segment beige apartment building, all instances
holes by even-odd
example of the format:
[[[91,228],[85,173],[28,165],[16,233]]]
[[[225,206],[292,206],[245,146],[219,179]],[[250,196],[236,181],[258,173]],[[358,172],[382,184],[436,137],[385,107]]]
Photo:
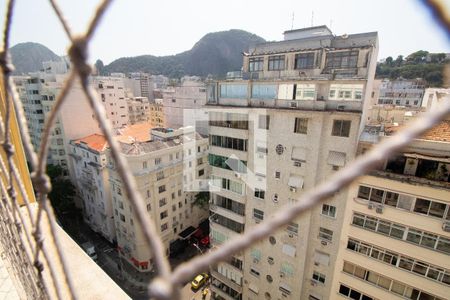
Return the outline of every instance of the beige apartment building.
[[[97,77],[93,77],[91,83],[95,89],[97,91],[101,101],[105,108],[106,116],[110,121],[113,128],[120,128],[126,126],[128,123],[128,113],[127,102],[125,99],[125,94],[124,83],[123,78],[109,77],[105,77],[99,76]]]
[[[386,160],[379,169],[359,178],[350,188],[346,211],[340,216],[343,220],[338,256],[336,260],[330,299],[450,299],[450,144],[450,119],[437,126],[419,139],[415,140],[397,155]],[[391,138],[385,135],[381,127],[373,127],[361,136],[359,152],[364,153],[380,140]]]
[[[150,123],[154,128],[161,127],[161,128],[166,126],[166,120],[165,118],[163,100],[161,99],[156,99],[154,100],[149,102],[150,114]],[[175,126],[170,125],[170,127],[177,128],[181,127],[181,125]]]
[[[151,118],[150,115],[150,111],[151,111],[148,99],[145,97],[134,97],[130,98],[126,99],[128,109],[129,125],[133,125],[138,123],[149,122]]]
[[[69,149],[69,155],[72,159],[73,171],[71,175],[74,177],[74,181],[78,190],[78,195],[82,201],[82,205],[84,221],[96,232],[100,234],[113,244],[116,240],[116,234],[114,224],[108,170],[106,167],[107,162],[106,158],[107,144],[106,138],[102,135],[98,134],[93,134],[70,142]]]
[[[268,218],[282,206],[294,203],[306,190],[312,188],[351,161],[356,154],[358,138],[363,129],[364,109],[370,102],[378,49],[377,32],[336,36],[325,26],[286,31],[283,41],[264,43],[253,46],[244,54],[241,78],[232,78],[209,85],[207,94],[210,122],[209,126],[211,178],[211,211],[210,224],[212,245],[216,247]],[[212,298],[219,299],[332,299],[337,292],[332,286],[337,255],[340,245],[341,228],[348,195],[344,189],[320,206],[307,212],[283,229],[254,245],[248,250],[215,267],[212,272]]]
[[[208,139],[198,134],[191,128],[186,127],[177,129],[159,128],[151,129],[151,140],[131,143],[119,142],[123,156],[126,158],[137,184],[137,190],[142,196],[146,203],[148,217],[153,220],[166,248],[167,255],[169,255],[171,244],[183,238],[185,232],[193,233],[198,224],[207,218],[208,211],[193,204],[198,188],[206,189],[206,185],[202,187],[197,180],[205,179],[209,172],[207,161]],[[110,182],[117,240],[121,256],[138,270],[144,272],[151,271],[153,265],[152,254],[145,240],[130,203],[124,190],[122,182],[115,168],[113,160],[109,156]]]

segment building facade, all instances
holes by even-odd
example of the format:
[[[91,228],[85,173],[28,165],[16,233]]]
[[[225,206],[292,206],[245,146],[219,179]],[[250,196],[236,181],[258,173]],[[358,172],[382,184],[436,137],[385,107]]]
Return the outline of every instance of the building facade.
[[[152,139],[146,142],[126,143],[120,142],[122,153],[127,160],[137,184],[137,190],[145,201],[149,219],[153,220],[166,248],[167,255],[170,255],[170,245],[181,238],[180,234],[185,230],[198,227],[199,223],[207,218],[208,211],[193,204],[196,192],[195,185],[197,179],[205,178],[209,172],[207,161],[208,139],[201,136],[190,128],[181,128],[176,130],[164,128],[156,128],[151,131]],[[120,178],[111,159],[109,159],[110,181],[118,246],[123,257],[138,270],[144,272],[151,271],[153,265],[152,254],[137,223],[131,204],[125,192]]]
[[[69,151],[69,155],[72,159],[73,169],[78,195],[82,200],[82,205],[84,220],[94,231],[99,233],[113,244],[116,240],[116,234],[114,222],[108,171],[106,167],[107,162],[106,157],[107,142],[104,136],[99,134],[93,134],[70,142]]]
[[[341,234],[339,254],[335,266],[331,299],[449,299],[450,291],[450,162],[448,155],[450,151],[450,121],[446,120],[437,126],[422,137],[411,143],[399,154],[386,160],[379,169],[359,178],[350,188]],[[372,134],[364,134],[361,139],[359,153],[363,153],[368,150],[381,139],[380,132],[372,131]]]
[[[385,79],[381,81],[380,88],[378,104],[384,104],[400,106],[413,107],[417,108],[421,107],[421,104],[424,93],[425,87],[426,82],[420,79],[410,80],[398,79],[400,80],[391,80]]]
[[[176,128],[182,126],[195,126],[197,131],[203,134],[207,134],[207,124],[201,121],[196,124],[192,122],[201,118],[195,114],[200,112],[206,103],[206,84],[196,77],[183,77],[180,85],[168,88],[163,91],[163,106],[164,116],[167,126]]]
[[[150,115],[150,107],[148,99],[145,97],[134,97],[132,98],[127,98],[126,100],[128,109],[129,125],[133,125],[138,123],[149,122],[151,118]]]
[[[313,187],[341,168],[356,155],[358,137],[362,129],[363,111],[370,101],[378,48],[377,33],[369,33],[334,36],[326,26],[286,31],[284,41],[259,44],[250,48],[248,54],[244,54],[242,78],[224,80],[208,86],[210,150],[209,158],[212,184],[210,228],[213,248],[268,218],[281,206],[295,202],[305,190]],[[250,249],[217,266],[212,272],[212,298],[217,299],[327,299],[335,293],[332,289],[334,266],[339,246],[340,229],[347,197],[347,191],[341,191],[322,205],[305,213],[285,228],[254,245]]]
[[[164,111],[164,107],[163,100],[161,99],[156,99],[154,100],[149,102],[150,116],[150,124],[155,128],[160,127],[162,128],[166,126],[166,121]],[[169,126],[167,127],[178,128],[182,126],[180,126]]]
[[[110,121],[113,128],[119,128],[123,127],[127,125],[129,120],[128,113],[127,102],[125,98],[125,93],[124,82],[123,78],[111,77],[104,77],[101,76],[97,77],[93,77],[91,83],[96,91],[97,91],[101,101],[105,108],[106,116]]]

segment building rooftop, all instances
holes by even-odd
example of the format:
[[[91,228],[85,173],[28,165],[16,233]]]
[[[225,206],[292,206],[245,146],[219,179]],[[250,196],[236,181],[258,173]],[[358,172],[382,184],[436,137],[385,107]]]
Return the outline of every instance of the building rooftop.
[[[204,138],[202,135],[196,132],[194,137],[193,135],[189,136],[185,135],[186,136],[180,136],[172,139],[164,140],[157,140],[140,142],[128,143],[119,141],[119,143],[122,153],[129,155],[139,155],[148,153],[181,145],[193,141],[193,137],[196,140],[200,140]]]
[[[137,142],[145,142],[150,140],[151,138],[150,132],[153,127],[150,123],[137,123],[139,124],[130,125],[118,130],[118,134],[116,137],[117,140],[122,143],[127,143],[129,144]]]
[[[446,120],[441,122],[430,130],[420,137],[420,139],[445,142],[450,142],[450,120]]]
[[[78,139],[72,142],[77,145],[78,145],[82,144],[93,150],[100,152],[104,151],[107,148],[108,144],[105,137],[103,135],[97,134],[94,134]]]

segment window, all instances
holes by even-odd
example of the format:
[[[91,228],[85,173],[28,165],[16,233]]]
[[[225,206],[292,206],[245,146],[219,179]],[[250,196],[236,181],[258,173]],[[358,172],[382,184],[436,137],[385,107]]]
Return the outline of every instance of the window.
[[[250,272],[251,274],[257,277],[261,276],[260,275],[260,272],[256,269],[253,267],[251,267]]]
[[[164,177],[164,172],[162,171],[160,171],[156,173],[156,179],[158,180],[162,180]]]
[[[168,213],[167,210],[160,213],[160,218],[161,220],[167,217],[168,217]]]
[[[330,242],[332,241],[333,231],[322,227],[320,227],[319,230],[319,239],[321,239]]]
[[[161,231],[164,231],[168,229],[168,223],[165,223],[161,225]]]
[[[146,169],[147,167],[147,163],[145,160],[143,163],[143,169]]]
[[[260,210],[256,209],[253,209],[253,217],[254,219],[262,221],[264,218],[264,212]]]
[[[159,201],[159,207],[161,207],[167,204],[167,202],[166,198],[161,198]]]
[[[276,171],[275,174],[275,179],[280,179],[281,177],[281,172],[280,171]]]
[[[247,162],[223,156],[212,154],[210,153],[208,156],[208,160],[210,165],[212,166],[230,170],[241,173],[246,173],[247,171],[247,167],[246,169]]]
[[[357,64],[358,56],[358,52],[359,51],[356,50],[352,51],[345,51],[333,52],[329,52],[326,57],[326,68],[336,68],[338,69],[343,68],[356,68]]]
[[[159,194],[160,193],[162,193],[166,191],[166,189],[165,185],[162,185],[158,187]]]
[[[350,130],[351,126],[351,121],[345,120],[335,120],[333,121],[332,136],[349,137]]]
[[[147,204],[146,209],[147,207],[147,211],[150,211],[151,209],[151,204]]]
[[[269,71],[276,70],[284,70],[285,66],[285,56],[283,55],[278,55],[274,56],[269,56],[269,62],[268,69]]]
[[[316,271],[314,271],[312,277],[312,279],[316,281],[324,284],[325,282],[325,278],[327,277],[323,274]]]
[[[276,98],[277,94],[277,88],[279,88],[275,85],[261,84],[253,84],[252,87],[252,93],[251,98],[256,99],[261,99],[272,100]]]
[[[357,291],[342,284],[341,284],[339,289],[339,293],[347,298],[357,300],[373,300],[373,298]]]
[[[298,233],[299,227],[297,223],[291,222],[287,225],[287,228],[286,229],[289,235],[296,235],[294,236],[298,235]]]
[[[225,148],[243,151],[247,151],[247,140],[244,139],[234,138],[224,136],[210,135],[210,145]],[[197,163],[200,164],[202,163]]]
[[[161,158],[155,158],[155,165],[157,165],[161,164]]]
[[[270,120],[270,116],[268,115],[259,115],[258,124],[258,128],[260,129],[264,129],[268,130],[269,128]]]
[[[255,188],[254,195],[256,198],[265,199],[265,191],[261,189]]]
[[[336,207],[331,205],[325,204],[322,205],[322,210],[321,214],[327,216],[334,218],[336,217]]]
[[[314,68],[314,61],[315,57],[314,53],[300,53],[295,55],[295,69],[310,69]]]
[[[202,169],[198,171],[198,177],[205,175],[204,174],[204,169]]]
[[[314,264],[317,265],[329,266],[330,259],[330,255],[326,253],[318,251],[315,251],[314,256]]]
[[[251,57],[253,58],[249,58],[249,72],[260,71],[262,71],[264,66],[264,57]]]
[[[220,87],[220,98],[227,98],[242,99],[246,99],[247,97],[247,84],[221,84]]]
[[[432,201],[419,198],[417,198],[415,203],[414,212],[416,212],[427,215],[440,218],[443,218],[447,205],[446,204]]]
[[[295,118],[294,133],[307,134],[308,123],[308,119],[306,118]]]
[[[123,222],[127,221],[126,220],[124,215],[122,214],[120,214],[120,220]]]

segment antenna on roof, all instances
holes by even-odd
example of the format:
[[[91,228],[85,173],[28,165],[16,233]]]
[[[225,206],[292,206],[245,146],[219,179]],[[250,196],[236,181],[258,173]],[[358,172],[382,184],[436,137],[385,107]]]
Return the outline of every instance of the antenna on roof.
[[[332,30],[332,25],[333,21],[334,20],[330,19],[330,30]]]
[[[311,22],[311,27],[313,27],[314,11],[312,11]]]
[[[295,14],[294,16],[294,10],[292,13],[291,26],[291,30],[293,30],[294,18]]]

